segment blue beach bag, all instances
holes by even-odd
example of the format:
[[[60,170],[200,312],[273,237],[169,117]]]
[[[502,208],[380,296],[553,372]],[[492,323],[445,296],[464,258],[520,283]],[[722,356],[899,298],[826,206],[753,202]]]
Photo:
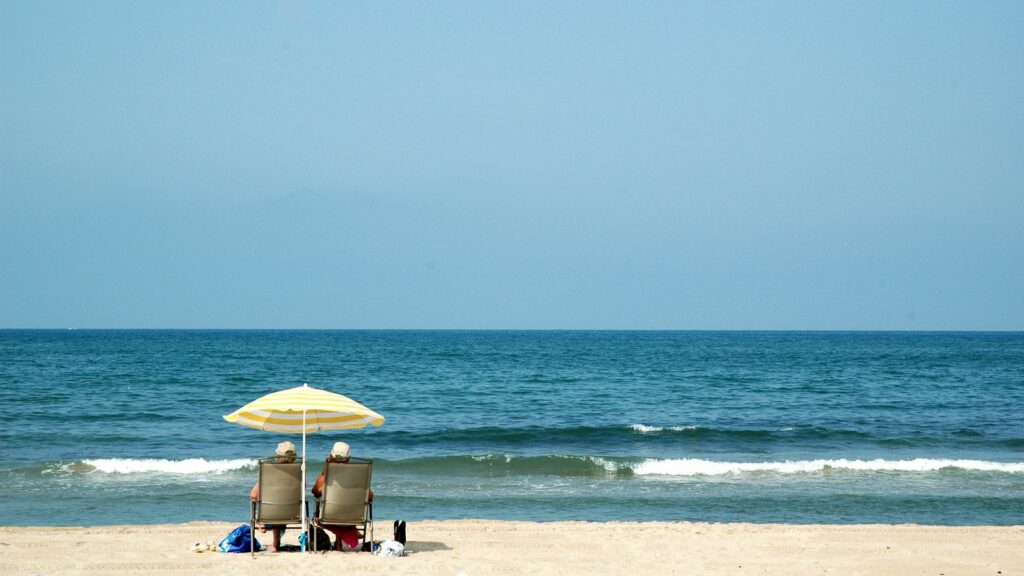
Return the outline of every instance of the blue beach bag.
[[[219,552],[232,553],[237,553],[250,552],[250,541],[254,541],[254,547],[256,551],[261,551],[262,547],[258,540],[254,540],[249,525],[243,524],[236,528],[223,539],[221,541],[218,546]]]

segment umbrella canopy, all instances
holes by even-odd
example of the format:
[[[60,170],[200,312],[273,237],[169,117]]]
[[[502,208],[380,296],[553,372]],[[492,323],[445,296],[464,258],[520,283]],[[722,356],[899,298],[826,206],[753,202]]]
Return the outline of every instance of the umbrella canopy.
[[[253,401],[232,413],[224,416],[225,420],[261,430],[286,433],[311,433],[323,430],[362,428],[368,425],[379,426],[385,421],[380,414],[345,396],[305,385],[268,394]]]
[[[325,430],[362,428],[368,425],[381,426],[385,419],[379,414],[346,396],[315,388],[303,386],[268,394],[223,417],[227,421],[258,429],[276,432],[302,434],[302,517],[304,529],[308,531],[305,518],[306,434]]]

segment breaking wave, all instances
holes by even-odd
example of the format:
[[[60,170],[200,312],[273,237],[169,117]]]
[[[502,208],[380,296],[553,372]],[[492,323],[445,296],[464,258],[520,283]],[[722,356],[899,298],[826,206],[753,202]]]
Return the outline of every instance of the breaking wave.
[[[679,426],[670,426],[666,427],[660,426],[651,426],[637,423],[639,424],[632,424],[628,427],[633,431],[641,433],[651,433],[668,431],[679,432],[694,430],[697,430],[699,427],[695,425]]]
[[[648,459],[631,466],[633,473],[640,476],[649,475],[678,476],[715,476],[751,473],[767,473],[790,474],[824,472],[832,470],[855,471],[933,472],[945,469],[957,469],[969,471],[1024,473],[1024,463],[1006,463],[975,460],[914,458],[909,460],[887,460],[883,459],[865,460],[827,459],[799,461],[767,462],[721,462],[699,459]]]
[[[96,472],[114,474],[158,473],[165,474],[222,474],[239,470],[254,469],[257,461],[253,459],[207,460],[200,458],[179,460],[155,459],[88,459],[81,461],[81,472]]]
[[[853,459],[832,459],[750,462],[717,461],[697,458],[670,459],[582,455],[520,455],[487,453],[475,455],[432,456],[397,460],[375,459],[374,468],[384,473],[392,472],[419,475],[458,475],[472,477],[515,476],[610,477],[677,477],[822,474],[889,472],[906,473],[932,473],[948,471],[1024,474],[1024,462],[1000,462],[964,459],[934,459],[930,458],[857,460]],[[54,475],[62,476],[88,474],[119,475],[168,475],[172,476],[250,474],[256,469],[257,459],[210,460],[194,458],[181,460],[157,459],[89,459],[72,462],[49,462],[18,469],[8,469],[7,473]]]
[[[947,470],[959,470],[971,472],[1024,473],[1024,462],[1010,463],[960,459],[934,459],[920,458],[904,460],[873,459],[868,460],[830,459],[796,461],[740,462],[717,461],[702,459],[668,459],[563,455],[531,456],[500,454],[485,454],[474,456],[461,455],[418,458],[395,461],[378,461],[380,469],[427,474],[451,474],[489,476],[545,475],[550,476],[677,476],[682,477],[763,474],[799,474],[857,472],[884,472],[927,473]]]

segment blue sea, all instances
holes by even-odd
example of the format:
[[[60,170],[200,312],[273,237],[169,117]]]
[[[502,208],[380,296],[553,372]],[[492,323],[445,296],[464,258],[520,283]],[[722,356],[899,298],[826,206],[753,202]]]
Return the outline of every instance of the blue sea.
[[[0,372],[4,409],[0,442],[0,525],[63,525],[246,520],[256,458],[269,455],[280,440],[302,438],[258,431],[224,421],[222,417],[263,394],[305,383],[350,396],[387,418],[380,428],[318,433],[308,437],[311,478],[335,440],[351,443],[354,455],[374,459],[375,516],[406,519],[485,518],[541,520],[667,520],[816,523],[1024,524],[1024,333],[479,331],[320,331],[0,330]]]

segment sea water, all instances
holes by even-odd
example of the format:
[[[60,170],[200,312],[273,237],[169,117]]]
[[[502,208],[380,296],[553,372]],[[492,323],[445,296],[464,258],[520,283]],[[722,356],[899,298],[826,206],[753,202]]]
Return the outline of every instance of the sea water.
[[[335,440],[348,441],[355,455],[374,459],[375,516],[406,519],[443,518],[674,520],[812,523],[1024,524],[1024,333],[654,332],[574,331],[42,331],[0,330],[0,383],[4,393],[0,445],[0,525],[53,525],[247,520],[256,461],[285,439],[301,444],[301,436],[256,431],[224,421],[222,416],[267,393],[305,383],[350,396],[386,416],[382,428],[313,433],[307,439],[310,481]]]

